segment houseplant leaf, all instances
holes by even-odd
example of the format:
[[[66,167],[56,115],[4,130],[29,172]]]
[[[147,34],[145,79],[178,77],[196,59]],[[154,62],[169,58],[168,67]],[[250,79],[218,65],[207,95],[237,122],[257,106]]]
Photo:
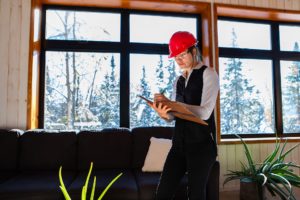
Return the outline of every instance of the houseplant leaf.
[[[93,165],[92,161],[90,167],[84,186],[83,184],[81,195],[81,200],[86,200],[89,181],[93,166]],[[71,200],[70,196],[68,193],[63,181],[62,176],[62,166],[60,166],[59,173],[60,188],[66,200]],[[99,197],[98,200],[101,200],[115,181],[120,178],[123,173],[121,173],[117,176],[108,184]],[[96,177],[94,177],[91,193],[90,198],[90,200],[94,200],[95,189],[96,185]]]
[[[258,191],[260,198],[263,190],[262,187],[266,187],[269,192],[274,196],[278,195],[283,199],[289,199],[294,200],[295,198],[293,193],[292,186],[300,187],[300,176],[296,174],[293,169],[296,168],[300,169],[300,166],[292,162],[286,162],[284,161],[287,155],[290,153],[300,145],[300,143],[295,145],[291,148],[286,151],[285,150],[287,143],[286,139],[282,145],[279,139],[280,138],[276,137],[276,141],[274,149],[271,152],[264,160],[262,163],[255,163],[253,159],[249,150],[248,146],[241,137],[237,135],[238,138],[240,138],[244,148],[248,163],[245,164],[241,162],[241,170],[237,170],[233,171],[229,170],[230,173],[226,174],[226,178],[223,185],[230,181],[238,179],[242,180],[247,179],[257,183],[258,187]],[[243,187],[245,185],[243,181]],[[242,192],[239,194],[243,194]]]
[[[67,191],[62,178],[62,166],[60,166],[59,171],[59,176],[60,186],[59,186],[66,200],[71,200],[71,199]]]
[[[101,200],[111,186],[122,174],[121,172],[120,174],[113,179],[106,187],[99,197],[98,200]]]

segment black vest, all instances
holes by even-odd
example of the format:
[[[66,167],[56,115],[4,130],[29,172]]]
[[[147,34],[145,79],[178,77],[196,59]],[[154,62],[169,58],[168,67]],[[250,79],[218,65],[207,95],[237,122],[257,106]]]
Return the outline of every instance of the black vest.
[[[212,140],[212,135],[215,142],[215,128],[214,113],[212,113],[208,120],[205,121],[209,124],[208,126],[185,120],[184,119],[176,118],[175,128],[175,132],[173,138],[173,145],[181,145],[184,143],[205,143],[209,140]],[[192,105],[197,105],[197,106],[201,105],[201,101],[203,85],[203,73],[207,66],[203,66],[199,69],[194,69],[190,75],[188,83],[185,88],[185,78],[182,76],[180,76],[177,82],[176,89],[176,101]]]

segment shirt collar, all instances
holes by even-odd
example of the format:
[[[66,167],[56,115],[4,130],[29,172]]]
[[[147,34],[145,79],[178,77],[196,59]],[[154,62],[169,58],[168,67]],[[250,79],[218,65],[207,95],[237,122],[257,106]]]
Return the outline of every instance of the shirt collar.
[[[200,69],[203,65],[203,63],[199,62],[201,63],[198,63],[195,67],[190,70],[190,72],[189,74],[187,70],[186,72],[186,70],[182,72],[181,76],[186,79],[188,79],[190,75],[193,71],[195,69]]]

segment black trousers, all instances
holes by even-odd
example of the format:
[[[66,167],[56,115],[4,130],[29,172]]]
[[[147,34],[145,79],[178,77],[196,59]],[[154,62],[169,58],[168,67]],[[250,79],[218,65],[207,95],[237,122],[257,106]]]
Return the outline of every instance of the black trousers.
[[[187,171],[188,177],[188,200],[206,200],[206,185],[212,166],[216,159],[216,150],[213,141],[209,141],[206,143],[186,144],[182,147],[172,147],[167,157],[164,167],[156,193],[156,200],[169,200],[174,198],[175,191],[179,185],[181,180]]]

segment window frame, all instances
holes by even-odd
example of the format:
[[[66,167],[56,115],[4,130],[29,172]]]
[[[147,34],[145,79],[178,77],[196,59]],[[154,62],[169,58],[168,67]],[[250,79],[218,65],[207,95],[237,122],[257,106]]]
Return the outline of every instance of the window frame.
[[[130,124],[130,92],[129,88],[130,82],[130,62],[129,58],[131,53],[161,54],[168,54],[168,44],[140,43],[134,43],[129,41],[129,18],[130,14],[146,14],[164,16],[187,17],[195,17],[197,20],[196,28],[197,32],[197,38],[199,38],[199,46],[202,50],[202,18],[201,13],[185,13],[162,11],[136,10],[134,9],[110,8],[100,8],[88,7],[68,6],[44,5],[42,8],[42,19],[40,60],[39,100],[38,128],[44,128],[44,115],[45,93],[45,55],[46,51],[59,51],[82,52],[111,52],[120,54],[120,122],[119,126],[129,128]],[[89,41],[59,40],[46,40],[46,11],[49,9],[61,10],[80,11],[104,12],[119,13],[121,16],[121,29],[120,42]]]
[[[273,87],[274,112],[275,134],[264,134],[260,133],[254,134],[239,134],[243,138],[247,138],[251,139],[262,140],[268,138],[272,138],[276,137],[276,131],[278,137],[300,137],[300,133],[283,133],[282,105],[281,79],[280,70],[280,60],[293,61],[300,61],[300,52],[286,51],[280,51],[279,30],[279,25],[295,25],[300,26],[300,22],[280,20],[254,18],[256,17],[243,16],[241,11],[239,15],[231,16],[223,11],[225,13],[218,13],[215,22],[216,26],[216,30],[218,30],[218,20],[224,20],[236,22],[246,22],[264,24],[269,24],[270,28],[271,50],[263,50],[236,48],[220,47],[216,44],[217,53],[216,60],[217,65],[219,66],[219,57],[234,58],[259,59],[267,59],[272,61],[272,65],[273,75],[272,73]],[[221,135],[221,130],[219,129],[218,133],[219,143],[223,141],[232,141],[237,138],[234,134],[226,135]],[[218,123],[221,128],[220,109],[221,105],[219,99],[218,108]],[[218,41],[218,36],[216,36],[216,41]],[[239,9],[243,10],[243,6]],[[253,15],[255,15],[255,11],[253,11]],[[222,10],[224,8],[220,6]],[[249,10],[247,14],[249,14]]]

